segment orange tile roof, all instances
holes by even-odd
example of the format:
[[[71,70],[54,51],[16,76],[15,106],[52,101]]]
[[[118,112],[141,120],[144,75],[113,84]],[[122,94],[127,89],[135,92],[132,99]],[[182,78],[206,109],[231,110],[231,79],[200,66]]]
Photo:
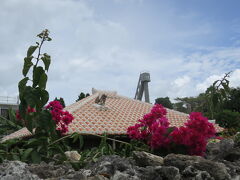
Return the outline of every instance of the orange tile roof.
[[[94,89],[93,92],[94,94],[83,99],[69,106],[65,107],[65,111],[66,110],[73,114],[74,119],[70,125],[69,123],[69,130],[68,134],[75,132],[82,134],[101,134],[105,133],[110,134],[126,134],[127,128],[135,124],[138,119],[142,118],[144,114],[149,113],[153,105],[148,103],[143,102],[138,100],[130,99],[130,98],[118,95],[116,92],[104,91],[98,91]],[[181,127],[188,119],[189,115],[184,113],[169,109],[167,109],[167,117],[169,120],[171,126]],[[22,137],[32,135],[26,128],[24,128],[8,136],[4,137],[3,141],[4,140],[10,139],[18,137]],[[105,105],[106,106],[102,106],[95,104],[95,100],[98,96],[106,93],[107,97]],[[219,133],[224,129],[215,124],[215,127]]]

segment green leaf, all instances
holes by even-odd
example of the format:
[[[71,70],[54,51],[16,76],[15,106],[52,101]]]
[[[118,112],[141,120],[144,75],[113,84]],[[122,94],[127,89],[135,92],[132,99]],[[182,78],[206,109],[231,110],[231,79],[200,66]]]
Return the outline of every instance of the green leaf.
[[[41,152],[39,151],[44,147],[40,145],[39,147],[38,145],[37,152]]]
[[[33,65],[32,60],[33,57],[31,56],[29,57],[25,57],[24,60],[24,64],[22,72],[23,75],[26,76],[28,72],[32,65]]]
[[[32,55],[38,47],[39,46],[30,46],[27,52],[27,57],[33,56]]]
[[[36,111],[39,112],[41,111],[43,107],[42,104],[41,95],[41,91],[42,91],[40,87],[37,87],[36,89],[35,87],[33,91],[36,97],[37,97],[36,106]]]
[[[38,118],[42,121],[39,121],[39,124],[42,129],[43,129],[52,137],[56,136],[56,124],[54,120],[52,120],[52,118],[51,113],[47,110],[43,110],[45,111],[40,112],[40,117]]]
[[[75,135],[73,139],[73,143],[75,143],[78,139],[78,135]]]
[[[228,85],[229,84],[223,83],[222,84],[222,85],[225,91],[228,92],[230,91],[230,89]]]
[[[27,141],[28,146],[29,145],[32,144],[36,144],[38,141],[38,139],[33,138]]]
[[[21,102],[19,106],[19,111],[20,115],[24,120],[25,116],[25,113],[27,108],[27,104],[25,99],[21,99]]]
[[[48,102],[49,98],[49,93],[45,90],[41,90],[40,95],[41,101],[41,105],[42,107]]]
[[[44,56],[41,58],[45,66],[45,70],[48,71],[51,61],[51,58],[48,54],[44,53]]]
[[[5,150],[1,150],[0,148],[0,153],[3,154],[1,153],[6,153],[6,151]]]
[[[221,94],[224,98],[228,97],[226,95],[226,93],[224,89],[220,89]]]
[[[23,96],[24,96],[24,98],[29,106],[34,107],[35,107],[36,104],[38,100],[38,96],[37,95],[34,91],[34,90],[35,89],[30,86],[26,86]]]
[[[213,106],[217,106],[217,105],[219,98],[218,94],[213,94],[212,100]]]
[[[40,163],[41,162],[41,158],[40,154],[36,151],[33,151],[31,154],[31,158],[33,163]]]
[[[82,135],[79,135],[79,136],[80,149],[82,149],[84,144],[84,140]]]
[[[30,155],[33,150],[33,148],[30,148],[26,149],[23,153],[21,160],[24,161],[28,160],[27,159]]]
[[[11,108],[8,110],[9,120],[15,123],[16,121],[16,115],[13,109]]]
[[[14,154],[12,156],[13,160],[15,160],[19,161],[20,159],[20,157],[18,155]]]
[[[168,135],[173,132],[176,128],[177,127],[171,127],[167,128],[167,133],[166,134]]]
[[[30,78],[26,77],[22,79],[18,84],[19,91],[21,94],[26,85],[29,79]]]
[[[229,80],[225,79],[226,85],[229,86]]]
[[[33,117],[27,114],[25,117],[27,122],[26,126],[27,124],[27,128],[32,134],[33,132],[34,125],[34,121]]]
[[[41,89],[45,89],[46,87],[46,83],[48,78],[45,72],[41,75],[39,82],[39,86]]]
[[[33,72],[33,87],[36,87],[39,83],[41,77],[44,72],[43,68],[39,66],[38,67],[34,67]]]

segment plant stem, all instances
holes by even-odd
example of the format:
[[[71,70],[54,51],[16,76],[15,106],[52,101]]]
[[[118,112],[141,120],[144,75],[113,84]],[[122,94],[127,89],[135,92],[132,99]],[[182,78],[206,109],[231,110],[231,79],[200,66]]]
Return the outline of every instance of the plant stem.
[[[107,138],[105,139],[113,141],[128,145],[129,146],[131,146],[131,144],[120,140],[115,140],[117,139],[110,138],[103,136],[95,134],[88,134],[90,135],[102,138]],[[65,136],[59,139],[58,139],[47,146],[50,146],[58,142],[71,136],[73,135],[71,134],[66,136]],[[144,149],[136,147],[135,148],[139,150],[144,150]]]
[[[45,38],[43,37],[40,44],[38,51],[37,61],[35,65],[35,67],[36,67],[40,59],[40,54],[43,43],[45,40]]]
[[[69,135],[68,135],[56,140],[48,145],[48,147],[58,142],[71,136],[73,135],[71,134]]]

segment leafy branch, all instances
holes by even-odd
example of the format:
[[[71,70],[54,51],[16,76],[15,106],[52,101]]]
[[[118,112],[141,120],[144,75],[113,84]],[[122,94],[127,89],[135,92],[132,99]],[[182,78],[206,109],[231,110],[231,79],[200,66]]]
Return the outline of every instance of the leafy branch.
[[[215,113],[222,110],[222,108],[224,100],[226,100],[230,91],[229,85],[229,81],[228,78],[230,77],[231,71],[227,73],[226,73],[222,79],[218,80],[215,81],[205,92],[208,104],[209,110],[211,114],[211,118],[213,119]]]

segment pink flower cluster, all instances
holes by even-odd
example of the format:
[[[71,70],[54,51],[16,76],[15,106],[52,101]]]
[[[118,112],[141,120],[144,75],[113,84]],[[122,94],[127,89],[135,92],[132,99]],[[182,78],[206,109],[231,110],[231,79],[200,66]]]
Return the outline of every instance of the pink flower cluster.
[[[189,154],[194,155],[203,155],[206,148],[207,140],[208,139],[215,136],[216,131],[212,123],[209,123],[207,118],[203,117],[201,113],[196,112],[190,113],[190,118],[183,126],[178,128],[176,127],[171,130],[169,126],[169,122],[166,116],[167,113],[165,108],[161,105],[157,104],[152,108],[150,113],[146,114],[142,119],[138,120],[139,123],[135,124],[135,125],[128,128],[127,132],[130,138],[145,141],[151,148],[156,149],[161,148],[161,147],[170,149],[174,145],[184,145],[187,149]]]
[[[139,123],[129,127],[127,132],[130,138],[146,141],[152,148],[165,147],[170,143],[169,138],[165,135],[167,134],[167,130],[169,127],[169,123],[167,117],[166,119],[166,114],[167,114],[166,110],[162,105],[158,104],[156,104],[151,110],[151,112],[143,116],[143,118],[139,120]]]
[[[57,131],[58,129],[61,133],[62,134],[66,134],[64,133],[68,132],[68,126],[72,121],[75,118],[67,111],[63,111],[63,107],[59,101],[51,101],[46,107],[46,109],[50,110],[52,117],[52,118],[55,122],[57,126]],[[26,113],[28,114],[37,111],[33,108],[32,108],[29,106]],[[18,110],[16,113],[16,119],[21,120],[23,120]]]
[[[62,134],[66,134],[64,133],[68,132],[68,126],[72,121],[75,118],[67,111],[63,111],[63,107],[59,101],[51,101],[46,107],[46,109],[50,110],[52,117],[52,119],[56,122],[57,128],[61,133]]]
[[[177,128],[169,135],[171,136],[174,143],[177,144],[185,145],[188,149],[189,150],[189,154],[194,155],[203,155],[206,149],[207,140],[210,138],[215,137],[216,131],[212,123],[209,123],[207,118],[202,116],[203,115],[199,112],[193,112],[190,114],[190,118],[185,124],[185,126],[178,128]]]

